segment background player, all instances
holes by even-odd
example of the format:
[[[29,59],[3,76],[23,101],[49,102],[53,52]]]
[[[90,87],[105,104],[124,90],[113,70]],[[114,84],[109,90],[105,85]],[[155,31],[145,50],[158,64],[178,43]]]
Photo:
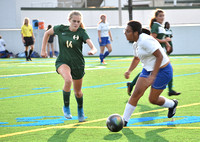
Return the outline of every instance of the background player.
[[[104,60],[112,51],[112,47],[110,42],[111,41],[109,40],[113,41],[111,33],[109,28],[109,24],[106,20],[106,15],[101,15],[100,17],[101,21],[99,23],[97,28],[98,32],[98,39],[100,47],[100,56],[99,54],[101,64],[105,64]],[[104,54],[105,46],[108,50],[108,52],[107,50]],[[109,39],[110,36],[110,40]]]
[[[84,71],[85,65],[85,63],[82,52],[82,45],[83,43],[87,43],[91,49],[88,53],[88,55],[94,55],[97,51],[85,30],[82,21],[82,15],[80,12],[76,11],[72,11],[69,15],[69,20],[70,24],[69,26],[61,25],[55,26],[49,30],[45,32],[43,39],[42,49],[41,54],[42,58],[47,56],[46,50],[46,46],[49,36],[54,34],[58,36],[60,52],[55,64],[56,68],[56,71],[62,76],[64,80],[63,95],[64,104],[63,108],[64,116],[69,119],[73,118],[72,117],[69,106],[70,102],[70,101],[71,86],[73,82],[73,87],[78,107],[78,118],[79,122],[80,122],[84,121],[83,102],[83,94],[81,90],[82,86],[83,77],[85,73]]]
[[[56,35],[52,34],[54,35],[50,35],[49,38],[47,45],[47,47],[48,57],[52,57],[50,55],[50,46],[51,48],[53,58],[56,58],[54,51],[53,43],[54,39],[54,36]],[[52,27],[52,25],[48,25],[47,31],[48,30]]]
[[[25,18],[24,21],[24,23],[22,27],[21,28],[21,32],[22,42],[23,42],[25,47],[25,51],[26,61],[32,61],[31,59],[31,55],[33,51],[34,47],[35,38],[33,33],[33,29],[31,25],[29,23],[29,18]],[[30,45],[31,49],[29,51],[29,56],[28,53],[28,48]]]
[[[171,29],[170,28],[170,23],[169,22],[165,22],[164,26],[165,25],[164,27],[166,31],[165,35],[167,35],[165,36],[170,38],[170,39],[174,36],[171,34],[173,34]],[[170,45],[170,47],[168,51],[167,52],[168,56],[169,55],[173,52],[173,46],[172,41],[168,41],[168,42]]]
[[[10,56],[7,50],[5,49],[6,43],[0,34],[0,58],[9,58]]]
[[[151,35],[160,43],[163,48],[166,47],[167,52],[170,52],[171,47],[169,43],[170,40],[171,42],[171,39],[170,38],[165,36],[166,32],[164,28],[163,29],[162,24],[164,20],[164,11],[163,11],[159,9],[155,11],[155,17],[151,19],[150,25],[151,31]],[[169,82],[168,87],[169,91],[168,94],[169,96],[174,95],[179,95],[180,93],[175,91],[172,89],[173,85],[173,77],[172,80]]]

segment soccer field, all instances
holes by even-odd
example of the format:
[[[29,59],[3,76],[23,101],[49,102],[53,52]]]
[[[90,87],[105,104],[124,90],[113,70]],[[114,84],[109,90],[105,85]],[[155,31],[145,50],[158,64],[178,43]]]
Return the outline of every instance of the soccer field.
[[[72,142],[76,141],[80,142],[85,141],[97,142],[98,141],[139,141],[178,142],[183,141],[196,142],[200,140],[200,62],[200,56],[171,56],[170,58],[174,71],[174,90],[182,92],[180,96],[167,96],[168,89],[164,90],[162,95],[171,99],[177,99],[179,102],[176,115],[173,119],[168,119],[167,116],[168,109],[150,104],[148,100],[149,89],[145,92],[132,116],[128,127],[119,132],[115,133],[109,131],[106,126],[106,120],[109,115],[116,113],[122,115],[126,104],[129,98],[127,94],[126,82],[131,81],[142,69],[141,64],[133,71],[129,80],[125,79],[123,74],[128,69],[133,57],[110,57],[106,58],[107,65],[100,65],[98,57],[85,57],[86,67],[82,90],[84,94],[84,111],[87,118],[86,122],[78,123],[77,116],[77,105],[73,92],[71,95],[70,107],[73,118],[68,120],[64,118],[62,110],[63,103],[62,94],[62,89],[64,82],[61,76],[56,73],[54,63],[56,59],[35,59],[31,62],[25,62],[25,59],[0,59],[0,103],[1,107],[0,114],[0,141],[22,142],[33,141],[63,142],[68,141]]]

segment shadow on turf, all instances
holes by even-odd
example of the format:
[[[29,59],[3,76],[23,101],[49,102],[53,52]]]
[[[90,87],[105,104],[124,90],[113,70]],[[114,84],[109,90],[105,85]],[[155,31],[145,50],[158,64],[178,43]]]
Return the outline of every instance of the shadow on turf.
[[[163,137],[157,134],[165,131],[168,129],[158,129],[146,132],[145,134],[145,138],[139,136],[135,134],[134,133],[131,129],[127,128],[123,128],[125,129],[122,129],[122,133],[126,136],[127,140],[131,142],[134,141],[157,141],[164,142],[168,142],[168,140],[167,140]],[[134,131],[137,131],[137,129],[134,129]]]
[[[56,132],[53,136],[49,138],[47,142],[66,142],[68,139],[71,133],[72,134],[75,130],[77,128],[70,128],[68,129],[60,129],[57,131]]]
[[[122,134],[118,133],[112,133],[114,134],[109,134],[104,137],[104,140],[114,140],[112,141],[120,139],[122,136]]]

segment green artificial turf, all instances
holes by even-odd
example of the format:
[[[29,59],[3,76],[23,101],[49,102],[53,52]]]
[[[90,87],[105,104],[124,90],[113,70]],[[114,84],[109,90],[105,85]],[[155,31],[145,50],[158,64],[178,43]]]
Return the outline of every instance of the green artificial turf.
[[[56,116],[63,117],[62,108],[63,104],[62,95],[62,89],[64,82],[61,76],[56,73],[54,63],[56,59],[35,59],[31,62],[27,62],[23,59],[0,59],[0,103],[1,107],[0,112],[0,141],[22,142],[33,141],[63,142],[68,141],[89,141],[93,142],[102,141],[145,141],[162,142],[169,141],[171,142],[200,141],[200,122],[171,125],[166,125],[138,127],[131,125],[130,127],[122,129],[122,131],[115,133],[109,131],[106,127],[106,120],[109,115],[116,113],[122,115],[126,104],[129,98],[126,87],[126,82],[132,80],[142,69],[141,63],[132,73],[130,79],[125,79],[123,75],[128,68],[132,60],[132,57],[109,57],[105,60],[108,65],[100,65],[98,57],[86,57],[86,67],[82,90],[84,94],[84,111],[87,118],[85,123],[78,123],[78,120],[65,120],[64,123],[49,125],[15,127],[15,125],[22,124],[37,123],[35,122],[17,122],[16,118],[47,116]],[[176,116],[199,116],[199,122],[200,120],[200,56],[171,56],[170,58],[174,71],[174,90],[182,92],[180,96],[167,96],[168,89],[165,89],[161,95],[171,99],[177,99],[179,102]],[[167,109],[150,104],[148,100],[149,88],[140,100],[136,109],[131,118],[158,117],[167,116]],[[77,117],[77,106],[73,91],[72,90],[70,106],[72,115]],[[136,123],[135,125],[151,124],[169,122],[173,119],[164,118],[161,119]],[[41,118],[37,120],[55,121],[58,118]],[[184,118],[175,118],[174,122]],[[4,127],[2,126],[10,125],[10,127]],[[1,123],[6,121],[8,124]]]

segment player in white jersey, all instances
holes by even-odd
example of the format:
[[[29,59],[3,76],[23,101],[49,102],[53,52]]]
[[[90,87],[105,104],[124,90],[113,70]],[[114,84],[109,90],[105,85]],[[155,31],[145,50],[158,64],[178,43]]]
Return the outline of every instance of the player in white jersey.
[[[0,58],[9,58],[10,56],[7,50],[5,49],[6,43],[4,40],[4,38],[3,40],[1,34],[0,37]]]
[[[164,107],[169,108],[168,114],[168,118],[170,118],[174,116],[176,111],[176,108],[178,104],[178,100],[171,100],[164,97],[160,95],[166,87],[168,83],[172,78],[173,74],[172,66],[171,65],[168,57],[159,43],[156,39],[151,36],[144,33],[142,33],[142,26],[139,22],[135,21],[130,21],[127,26],[125,32],[125,33],[127,40],[136,42],[135,56],[127,72],[126,71],[124,75],[127,80],[130,76],[130,73],[136,68],[140,61],[141,61],[143,68],[143,69],[138,79],[134,90],[125,108],[123,117],[125,126],[126,126],[130,118],[136,107],[139,100],[143,95],[148,87],[149,89],[150,85],[151,87],[149,98],[150,103]]]
[[[106,20],[106,15],[101,15],[100,17],[101,21],[99,23],[97,28],[98,32],[98,39],[100,47],[100,56],[99,54],[101,64],[105,64],[104,59],[112,52],[112,48],[110,40],[111,42],[112,40],[112,36],[110,31],[109,24]],[[105,46],[108,50],[108,52],[107,50],[104,54]]]

